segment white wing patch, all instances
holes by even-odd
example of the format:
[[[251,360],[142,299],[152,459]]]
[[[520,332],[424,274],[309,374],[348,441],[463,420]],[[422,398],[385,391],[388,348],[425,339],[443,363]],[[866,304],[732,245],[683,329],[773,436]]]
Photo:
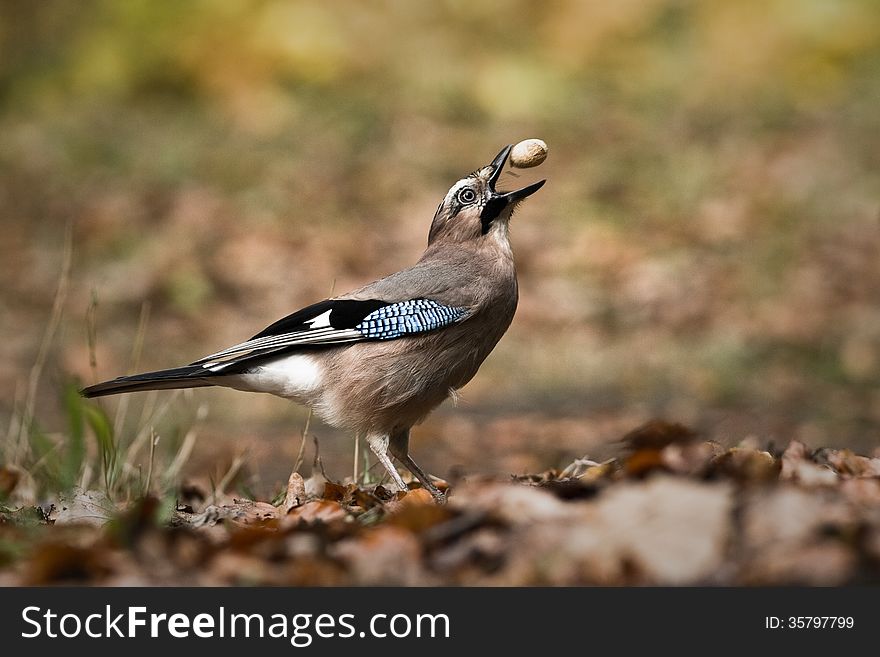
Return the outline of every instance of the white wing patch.
[[[332,309],[325,312],[306,322],[305,323],[309,324],[312,329],[322,328],[326,327],[330,327],[330,316]]]

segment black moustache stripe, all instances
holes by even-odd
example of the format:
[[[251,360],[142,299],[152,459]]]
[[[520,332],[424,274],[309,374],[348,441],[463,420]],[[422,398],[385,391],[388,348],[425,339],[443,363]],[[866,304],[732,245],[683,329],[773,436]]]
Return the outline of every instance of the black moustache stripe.
[[[482,234],[485,235],[489,230],[493,221],[495,220],[508,204],[508,200],[501,196],[496,196],[487,201],[480,215],[482,228]]]

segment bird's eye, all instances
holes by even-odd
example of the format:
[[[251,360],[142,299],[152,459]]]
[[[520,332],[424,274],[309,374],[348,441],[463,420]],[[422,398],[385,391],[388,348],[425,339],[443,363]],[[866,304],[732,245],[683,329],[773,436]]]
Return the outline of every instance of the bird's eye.
[[[464,188],[458,192],[457,197],[458,201],[463,204],[469,204],[474,202],[477,197],[476,193],[473,189],[469,188]]]

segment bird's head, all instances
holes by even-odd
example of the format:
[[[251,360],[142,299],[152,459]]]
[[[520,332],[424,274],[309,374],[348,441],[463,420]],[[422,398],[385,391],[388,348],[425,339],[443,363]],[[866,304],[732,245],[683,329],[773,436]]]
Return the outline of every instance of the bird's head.
[[[506,239],[508,223],[512,212],[518,203],[541,188],[546,181],[542,180],[518,190],[506,192],[497,191],[495,187],[512,148],[509,144],[488,164],[455,183],[440,204],[435,214],[429,234],[428,245],[438,240],[457,242],[465,242],[501,236]]]

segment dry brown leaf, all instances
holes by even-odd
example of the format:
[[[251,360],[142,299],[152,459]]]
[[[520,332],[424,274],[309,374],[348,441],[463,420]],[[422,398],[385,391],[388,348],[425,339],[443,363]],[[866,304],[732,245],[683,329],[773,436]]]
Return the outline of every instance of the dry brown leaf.
[[[256,502],[248,500],[235,500],[233,504],[225,505],[210,505],[200,514],[192,515],[191,524],[196,527],[211,526],[227,520],[239,525],[260,525],[275,520],[278,516],[278,510],[270,504],[263,502]]]
[[[836,484],[839,478],[837,474],[827,466],[817,464],[810,459],[805,445],[798,441],[791,441],[781,458],[782,467],[780,473],[780,479],[786,481],[793,481],[807,487],[831,486]]]
[[[453,512],[446,506],[438,505],[428,491],[424,489],[415,489],[407,492],[401,499],[387,505],[391,512],[387,520],[387,524],[407,529],[413,532],[420,533],[448,520],[453,516]]]
[[[312,586],[342,586],[351,583],[351,578],[343,566],[335,560],[325,557],[306,556],[285,561],[273,575],[272,584],[301,587]]]
[[[563,520],[571,518],[577,514],[572,505],[559,500],[553,494],[536,487],[518,484],[485,483],[479,484],[469,482],[456,488],[456,493],[449,499],[449,508],[463,512],[481,512],[513,525],[530,523],[545,520]]]
[[[628,477],[643,477],[652,472],[667,469],[663,457],[662,449],[652,448],[643,448],[635,451],[626,458],[623,465],[624,471]]]
[[[490,527],[482,527],[463,535],[460,539],[432,552],[430,556],[431,569],[450,575],[455,571],[459,571],[457,580],[464,584],[474,584],[484,572],[496,572],[504,566],[504,555],[509,546],[509,539],[496,528]]]
[[[590,498],[596,495],[600,489],[599,484],[571,478],[573,479],[558,479],[545,482],[538,485],[538,487],[551,493],[560,499],[569,501]]]
[[[874,478],[854,478],[841,481],[840,486],[840,491],[854,504],[870,509],[880,508],[880,479]],[[878,518],[875,524],[880,525],[880,518]]]
[[[283,512],[287,513],[292,509],[301,505],[306,501],[306,486],[302,476],[297,472],[292,472],[289,478],[284,502],[282,506]]]
[[[624,482],[607,489],[594,501],[568,504],[573,513],[567,519],[539,520],[518,526],[511,537],[505,567],[487,579],[487,583],[508,585],[637,584],[691,584],[709,581],[721,568],[730,534],[730,520],[733,503],[732,487],[728,484],[691,482],[663,475],[643,482]]]
[[[677,443],[671,444],[662,449],[661,458],[663,464],[668,470],[677,474],[694,475],[700,475],[708,468],[711,461],[719,452],[719,446],[715,443],[707,442],[685,444]]]
[[[788,464],[792,464],[798,461],[810,460],[810,456],[805,444],[797,440],[791,440],[782,455],[783,465],[784,470]]]
[[[756,449],[744,447],[735,447],[713,458],[710,463],[707,472],[710,476],[719,477],[725,477],[744,482],[767,482],[777,480],[781,469],[781,463],[768,452]]]
[[[22,578],[22,584],[29,586],[47,585],[62,582],[91,582],[102,579],[112,572],[110,565],[111,561],[108,551],[100,549],[99,545],[80,546],[54,541],[38,546],[27,562]]]
[[[406,586],[431,584],[422,566],[422,548],[416,536],[403,528],[391,526],[381,526],[365,532],[359,537],[341,541],[332,548],[331,555],[344,561],[350,569],[356,585],[389,585]]]
[[[711,577],[721,564],[730,531],[733,496],[731,487],[725,483],[712,484],[687,481],[670,477],[656,477],[644,483],[625,484],[609,490],[598,500],[596,511],[604,538],[615,546],[619,559],[628,559],[650,582],[673,584],[695,583]]]
[[[618,555],[616,546],[606,540],[607,532],[595,522],[595,514],[585,512],[578,521],[561,522],[555,521],[538,521],[514,528],[513,533],[502,542],[503,552],[497,557],[505,566],[488,577],[485,583],[496,585],[517,586],[549,585],[553,586],[587,584],[611,585],[625,583],[626,567]]]
[[[208,564],[204,576],[214,583],[240,585],[254,585],[274,583],[270,573],[269,564],[264,560],[255,556],[232,551],[224,551],[218,553]]]
[[[561,474],[556,468],[551,468],[539,473],[535,473],[519,474],[512,477],[512,480],[519,483],[534,484],[543,484],[552,481],[558,480]]]
[[[84,491],[77,489],[70,493],[61,495],[49,515],[49,519],[58,525],[71,524],[88,524],[98,526],[102,526],[110,519],[117,509],[102,491]]]
[[[656,419],[648,422],[627,433],[621,440],[633,450],[650,449],[660,449],[674,443],[689,443],[694,441],[697,435],[694,431],[681,424]]]
[[[880,458],[870,458],[856,454],[848,449],[823,449],[817,455],[817,460],[828,464],[843,476],[860,477],[880,477]]]
[[[293,509],[284,517],[283,527],[287,527],[302,523],[310,524],[318,522],[327,523],[349,519],[349,514],[342,505],[337,502],[326,500],[315,500]]]
[[[781,546],[794,550],[825,535],[828,529],[853,524],[855,519],[851,508],[837,497],[789,485],[783,484],[775,488],[758,490],[746,495],[742,521],[744,546],[757,555],[774,547]]]
[[[786,477],[806,487],[812,487],[833,486],[837,484],[839,480],[839,476],[830,468],[808,461],[802,461],[794,464],[790,471],[790,477]]]
[[[398,502],[400,508],[406,508],[430,506],[435,506],[436,504],[432,495],[428,490],[421,488],[407,490]]]
[[[382,486],[378,486],[371,491],[358,488],[354,490],[352,503],[356,505],[362,509],[367,510],[378,506],[382,506],[384,500],[391,500],[392,504],[397,497],[397,493],[392,494],[384,489]]]
[[[352,484],[344,485],[329,481],[326,481],[322,494],[323,498],[330,501],[343,502],[350,499],[357,487]]]

